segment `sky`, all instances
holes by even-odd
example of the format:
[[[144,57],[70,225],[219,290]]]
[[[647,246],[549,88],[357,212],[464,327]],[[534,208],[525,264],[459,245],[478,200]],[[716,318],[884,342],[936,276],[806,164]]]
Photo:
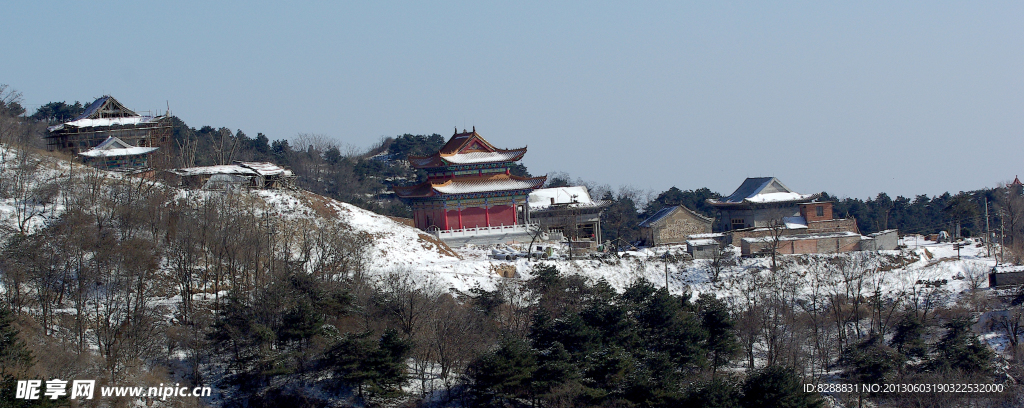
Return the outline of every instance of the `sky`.
[[[654,191],[706,188],[729,195],[746,177],[775,176],[800,193],[825,191],[843,197],[934,195],[993,187],[1024,171],[1024,2],[728,2],[339,2],[317,1],[283,2],[42,2],[9,3],[0,19],[3,39],[0,82],[20,91],[29,112],[50,101],[87,102],[108,93],[135,111],[171,112],[191,126],[227,127],[282,140],[302,134],[323,134],[344,145],[366,148],[390,135],[438,133],[444,136],[473,127],[493,145],[505,148],[530,147],[523,162],[533,174],[560,172],[615,188],[625,186]]]

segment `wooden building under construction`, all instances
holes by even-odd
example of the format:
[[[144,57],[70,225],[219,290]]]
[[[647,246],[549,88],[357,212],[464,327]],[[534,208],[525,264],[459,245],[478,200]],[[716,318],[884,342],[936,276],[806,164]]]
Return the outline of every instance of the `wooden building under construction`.
[[[158,116],[141,115],[127,108],[111,96],[107,95],[98,99],[88,106],[82,114],[70,121],[49,127],[46,137],[47,151],[60,151],[75,155],[91,150],[111,138],[115,138],[129,147],[162,147],[171,141],[172,131],[171,117],[167,114]]]

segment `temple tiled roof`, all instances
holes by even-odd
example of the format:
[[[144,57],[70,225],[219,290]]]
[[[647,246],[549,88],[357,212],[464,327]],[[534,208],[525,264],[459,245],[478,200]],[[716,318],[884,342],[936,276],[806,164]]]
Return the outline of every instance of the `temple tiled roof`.
[[[707,199],[708,203],[715,206],[723,206],[747,204],[786,203],[793,203],[806,202],[817,198],[821,194],[799,194],[791,190],[774,177],[758,177],[756,178],[747,178],[730,196],[719,199]]]
[[[533,189],[539,188],[545,181],[546,177],[527,178],[502,174],[480,178],[474,177],[458,178],[441,181],[428,181],[415,186],[401,187],[394,187],[395,193],[402,198],[424,198],[448,195],[467,194],[495,191],[507,191]]]
[[[497,149],[478,134],[474,129],[470,132],[456,133],[449,140],[437,153],[429,156],[409,156],[408,159],[411,165],[416,168],[432,168],[450,165],[500,162],[515,161],[520,160],[527,151],[526,147],[515,149]]]

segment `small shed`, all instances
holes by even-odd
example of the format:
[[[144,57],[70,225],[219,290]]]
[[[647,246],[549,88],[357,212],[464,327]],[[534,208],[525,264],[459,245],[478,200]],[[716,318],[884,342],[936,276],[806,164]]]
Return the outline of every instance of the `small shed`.
[[[235,162],[235,164],[194,167],[170,170],[170,173],[178,177],[178,185],[187,188],[197,188],[219,190],[239,188],[270,189],[288,188],[293,187],[294,175],[291,171],[271,163],[265,162]]]
[[[683,206],[679,205],[665,208],[657,212],[639,224],[641,238],[646,246],[653,246],[679,244],[686,242],[688,236],[699,234],[710,233],[712,228],[713,220]]]
[[[1016,265],[998,265],[993,267],[989,275],[989,287],[996,287],[1015,286],[1024,284],[1024,266]]]
[[[720,245],[718,241],[714,239],[707,238],[705,239],[692,239],[686,241],[687,247],[687,252],[691,255],[693,259],[710,259],[714,258],[716,251],[720,250]]]
[[[897,249],[899,240],[898,234],[898,230],[894,229],[887,230],[873,233],[863,237],[860,244],[860,250],[865,251],[870,251],[893,250]]]

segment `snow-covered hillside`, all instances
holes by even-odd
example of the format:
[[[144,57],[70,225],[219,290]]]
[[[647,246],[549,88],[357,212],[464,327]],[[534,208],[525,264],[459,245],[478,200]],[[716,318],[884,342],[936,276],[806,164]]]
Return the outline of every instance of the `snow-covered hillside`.
[[[530,279],[532,267],[541,262],[555,266],[564,273],[583,275],[593,281],[603,279],[616,288],[621,289],[642,278],[663,287],[667,273],[670,290],[674,293],[715,293],[718,297],[740,298],[753,276],[766,274],[770,264],[769,258],[740,258],[734,247],[735,263],[723,268],[718,281],[711,281],[711,260],[663,261],[665,252],[682,253],[684,247],[669,247],[636,251],[587,259],[538,261],[522,258],[511,261],[497,260],[490,257],[492,247],[465,246],[451,249],[430,235],[384,216],[333,200],[303,192],[281,191],[259,191],[254,194],[273,206],[279,213],[290,216],[313,216],[315,207],[331,208],[336,217],[358,231],[367,232],[374,237],[373,250],[369,255],[372,272],[405,271],[421,281],[464,292],[473,287],[492,289],[502,278],[498,272],[514,268],[518,279]],[[854,263],[855,267],[866,271],[865,284],[891,295],[911,291],[923,281],[946,281],[941,287],[947,301],[952,301],[995,264],[995,260],[986,254],[987,249],[979,244],[970,243],[958,253],[952,244],[915,239],[904,243],[906,248],[900,251],[858,252],[836,254],[781,256],[786,273],[794,274],[794,282],[803,294],[833,278],[824,269],[826,263],[838,259]],[[987,279],[980,279],[981,288],[987,286]]]
[[[525,259],[502,261],[489,258],[491,248],[470,246],[451,248],[430,235],[392,219],[342,202],[303,191],[277,190],[257,190],[245,193],[265,202],[269,211],[282,217],[314,219],[319,223],[341,223],[372,238],[371,250],[366,254],[371,275],[400,270],[412,275],[420,282],[464,292],[473,287],[491,289],[503,278],[498,273],[514,270],[517,278],[528,279],[536,262]],[[662,256],[665,252],[682,253],[683,247],[668,247],[579,260],[544,260],[563,272],[582,275],[594,281],[603,279],[619,290],[642,278],[663,286],[667,271],[670,290],[677,294],[685,290],[695,294],[709,292],[728,298],[742,297],[744,284],[754,272],[767,270],[769,261],[765,258],[739,259],[732,265],[723,268],[718,282],[712,282],[710,260],[664,262]],[[62,181],[70,177],[119,179],[126,176],[119,173],[100,171],[70,163],[57,157],[5,148],[0,150],[0,171],[6,181],[7,198],[0,201],[0,225],[7,231],[31,231],[56,218],[64,211]],[[902,251],[850,253],[839,257],[859,262],[886,293],[908,290],[919,281],[946,280],[945,291],[951,294],[960,293],[969,286],[967,277],[985,271],[996,262],[985,254],[986,248],[974,245],[962,249],[959,260],[952,244],[910,239]],[[796,282],[805,286],[814,284],[814,279],[808,278],[816,260],[831,259],[834,255],[783,256],[788,269],[803,277]],[[199,198],[224,193],[180,190],[176,196]]]

